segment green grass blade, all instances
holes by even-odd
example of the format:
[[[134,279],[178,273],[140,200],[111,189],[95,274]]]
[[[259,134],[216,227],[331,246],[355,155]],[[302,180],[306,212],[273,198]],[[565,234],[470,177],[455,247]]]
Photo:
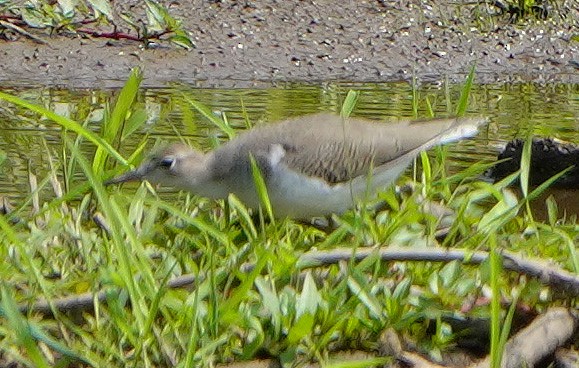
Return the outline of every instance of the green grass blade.
[[[187,102],[212,123],[228,136],[229,140],[236,136],[236,131],[230,126],[224,122],[224,120],[219,118],[212,112],[210,108],[204,105],[184,94],[183,93],[183,97]]]
[[[502,327],[498,344],[499,344],[498,349],[501,355],[504,353],[506,344],[507,344],[511,329],[513,319],[517,304],[518,300],[518,290],[516,295],[515,295],[512,301],[506,316],[502,324]],[[502,356],[500,360],[502,361]]]
[[[528,194],[527,199],[530,201],[538,197],[539,196],[546,190],[555,182],[560,178],[567,174],[567,173],[573,169],[573,165],[553,176],[535,188]]]
[[[323,365],[324,368],[366,368],[386,366],[386,364],[393,361],[393,357],[377,357],[375,358],[370,358],[357,360],[353,360],[342,362],[337,362]]]
[[[133,68],[129,77],[121,90],[109,119],[105,119],[102,128],[102,135],[107,142],[112,144],[115,139],[122,131],[131,112],[131,109],[137,96],[142,79],[142,71],[138,68]],[[108,152],[100,145],[96,151],[93,160],[93,172],[97,173],[101,173],[104,169]],[[134,131],[137,127],[137,123],[143,124],[147,119],[137,119],[138,115],[135,115],[131,121],[130,129]]]
[[[129,77],[125,83],[118,96],[109,120],[104,123],[103,130],[103,136],[109,143],[116,137],[122,128],[127,118],[131,112],[131,108],[135,102],[143,77],[140,68],[133,68]]]
[[[341,115],[343,118],[347,118],[350,116],[354,109],[357,102],[359,96],[359,92],[357,91],[350,90],[347,95],[345,100],[343,104],[342,103]]]
[[[524,199],[528,197],[529,180],[530,172],[531,161],[532,141],[532,135],[530,132],[523,146],[520,165],[520,184]]]
[[[142,331],[144,327],[146,317],[149,313],[147,305],[144,300],[146,295],[154,295],[152,270],[145,260],[147,258],[141,246],[138,242],[133,227],[128,221],[128,217],[107,193],[101,181],[96,178],[91,169],[90,165],[83,155],[70,143],[69,148],[92,187],[105,217],[109,220],[114,251],[119,257],[119,273],[130,297],[137,326]],[[135,278],[137,271],[141,278],[141,283],[137,284]]]
[[[501,258],[497,250],[496,237],[495,233],[491,233],[488,238],[488,242],[490,250],[490,284],[492,292],[491,307],[491,350],[490,354],[491,358],[491,368],[500,368],[501,364],[503,351],[502,351],[500,342],[501,332],[501,299],[500,284],[502,269]]]
[[[0,91],[0,99],[4,100],[32,111],[44,116],[64,128],[74,132],[82,136],[94,144],[98,147],[101,147],[113,157],[125,165],[129,164],[106,140],[87,129],[77,122],[65,117],[59,115],[41,106],[32,103],[15,96]]]
[[[222,318],[222,322],[233,319],[237,315],[237,311],[241,302],[248,297],[256,279],[261,273],[271,258],[273,253],[264,248],[260,253],[256,264],[252,271],[247,275],[244,278],[240,285],[233,290],[230,297],[221,303],[218,307],[218,313]]]
[[[258,196],[261,204],[266,211],[267,214],[272,223],[274,223],[273,209],[272,208],[264,178],[263,177],[260,169],[254,157],[250,153],[250,159],[252,174],[253,179]]]
[[[466,112],[467,107],[468,105],[468,101],[472,88],[475,75],[476,65],[473,65],[466,80],[464,85],[461,90],[461,94],[459,100],[456,110],[456,116],[463,116]]]
[[[224,246],[229,244],[229,240],[226,234],[221,231],[211,224],[206,223],[206,222],[199,218],[193,217],[174,206],[166,202],[157,200],[153,203],[160,208],[164,209],[171,214],[181,219],[185,222],[193,226],[198,229],[202,232],[206,233],[215,239]]]
[[[416,119],[418,116],[418,112],[419,98],[420,100],[419,93],[418,83],[415,76],[413,76],[412,83],[412,107],[413,115]]]
[[[18,342],[27,353],[35,367],[48,367],[50,366],[45,359],[32,334],[29,323],[19,312],[16,304],[10,292],[8,292],[7,287],[3,282],[0,288],[1,299],[0,304],[2,308],[1,312],[8,321],[12,330],[17,335]]]
[[[29,325],[32,336],[37,340],[45,344],[55,351],[65,356],[74,360],[88,364],[92,366],[96,366],[95,362],[91,362],[85,357],[71,349],[47,334],[35,324],[30,323]]]

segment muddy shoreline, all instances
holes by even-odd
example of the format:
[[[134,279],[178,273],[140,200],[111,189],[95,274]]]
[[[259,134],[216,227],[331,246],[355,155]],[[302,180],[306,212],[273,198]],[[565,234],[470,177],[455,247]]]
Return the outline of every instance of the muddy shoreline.
[[[333,81],[368,82],[386,82],[416,79],[421,82],[461,82],[476,62],[477,83],[515,82],[562,83],[579,83],[579,42],[573,40],[579,28],[579,5],[569,0],[558,10],[566,16],[560,20],[534,21],[512,24],[507,15],[491,15],[497,10],[487,5],[458,5],[454,2],[441,1],[435,8],[425,1],[346,1],[337,5],[332,1],[197,1],[168,3],[168,9],[175,18],[182,20],[196,46],[189,51],[166,45],[146,50],[136,42],[61,36],[53,37],[38,33],[48,44],[39,44],[20,35],[11,41],[0,40],[0,83],[4,86],[52,86],[72,88],[105,88],[120,86],[132,67],[139,66],[144,70],[144,87],[161,87],[176,81],[207,87],[248,87],[274,83],[295,82],[315,83]],[[131,11],[139,12],[138,2],[128,2]]]

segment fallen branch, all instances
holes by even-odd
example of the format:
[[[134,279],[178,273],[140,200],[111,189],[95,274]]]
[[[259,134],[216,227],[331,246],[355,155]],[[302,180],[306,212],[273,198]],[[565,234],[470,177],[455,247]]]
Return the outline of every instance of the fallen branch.
[[[96,302],[101,303],[106,303],[107,297],[115,297],[119,294],[121,289],[106,291],[102,290],[96,293],[89,292],[61,298],[53,300],[50,303],[46,300],[41,300],[31,305],[23,304],[19,306],[20,312],[24,314],[31,312],[35,312],[47,315],[52,315],[53,310],[63,313],[72,311],[77,312],[88,311],[92,311]],[[166,286],[171,289],[182,288],[193,284],[198,278],[191,274],[186,274],[174,278],[169,281]]]
[[[348,261],[352,259],[359,261],[364,259],[371,255],[376,255],[383,261],[418,261],[441,262],[461,261],[465,264],[481,264],[489,258],[488,252],[455,249],[425,248],[415,249],[417,248],[388,247],[384,248],[359,248],[355,250],[348,248],[336,249],[328,251],[318,251],[306,253],[299,258],[298,265],[299,269],[323,266],[334,264],[340,261]],[[579,297],[579,276],[573,274],[544,261],[527,259],[523,259],[512,253],[502,250],[503,268],[507,270],[528,275],[536,278],[544,284],[569,293],[571,297]]]
[[[344,248],[327,251],[314,251],[303,254],[297,262],[297,270],[301,270],[332,265],[342,261],[360,261],[370,256],[378,256],[381,261],[404,261],[443,262],[460,261],[468,265],[480,264],[486,261],[489,256],[488,252],[464,250],[449,250],[437,248],[425,248],[421,249],[394,247],[386,247],[382,248],[360,248],[356,249]],[[573,298],[579,296],[579,277],[545,262],[536,260],[522,259],[508,252],[502,251],[504,269],[534,277],[544,284],[563,291]],[[31,305],[25,304],[19,307],[22,313],[36,312],[43,314],[52,314],[53,310],[61,312],[92,310],[95,302],[106,303],[107,292],[114,296],[120,290],[114,291],[100,291],[95,294],[91,292],[53,300],[50,304],[47,300],[41,300]],[[190,273],[172,279],[167,283],[166,288],[181,288],[195,283],[198,278]],[[249,272],[254,269],[254,264],[246,264],[241,266],[241,272]]]
[[[579,326],[579,314],[575,311],[557,307],[549,309],[546,313],[538,317],[530,324],[519,332],[509,340],[505,346],[501,368],[530,367],[534,367],[545,358],[554,354],[557,349],[562,346],[576,333]],[[491,359],[488,357],[470,368],[486,368],[491,366]]]

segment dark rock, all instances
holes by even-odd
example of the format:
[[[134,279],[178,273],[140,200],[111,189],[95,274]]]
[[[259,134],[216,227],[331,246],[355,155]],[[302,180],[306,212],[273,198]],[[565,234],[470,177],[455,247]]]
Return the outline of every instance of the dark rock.
[[[552,186],[566,188],[579,188],[579,146],[571,143],[564,142],[549,138],[534,138],[532,143],[529,182],[530,185],[539,185],[555,175],[570,167],[572,167],[567,173],[556,181]],[[500,180],[513,173],[519,169],[524,144],[524,140],[520,139],[516,139],[509,142],[501,153],[498,155],[497,160],[507,160],[499,163],[489,170],[487,174],[489,177],[496,181]]]

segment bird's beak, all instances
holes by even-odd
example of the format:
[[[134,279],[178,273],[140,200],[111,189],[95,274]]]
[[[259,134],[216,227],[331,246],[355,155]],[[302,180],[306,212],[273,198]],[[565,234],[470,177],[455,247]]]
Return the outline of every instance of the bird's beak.
[[[143,179],[143,175],[142,170],[137,169],[125,173],[113,178],[109,179],[104,182],[105,185],[109,185],[123,183],[133,181],[138,181]]]

